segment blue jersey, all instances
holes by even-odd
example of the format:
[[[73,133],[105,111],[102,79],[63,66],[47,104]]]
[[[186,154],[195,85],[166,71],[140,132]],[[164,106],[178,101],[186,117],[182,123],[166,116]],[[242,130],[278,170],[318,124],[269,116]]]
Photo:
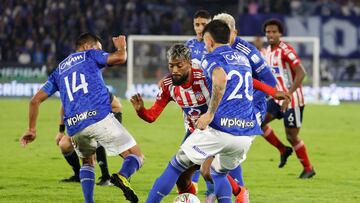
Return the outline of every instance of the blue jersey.
[[[238,136],[242,136],[259,135],[263,133],[257,121],[253,105],[253,93],[252,72],[249,61],[246,56],[227,45],[225,45],[215,49],[212,53],[205,55],[201,64],[205,74],[209,91],[211,94],[212,86],[212,73],[215,67],[222,67],[227,75],[227,83],[225,92],[212,121],[209,126],[220,131],[226,132]]]
[[[255,46],[239,37],[236,37],[234,42],[232,46],[232,48],[244,54],[248,59],[252,70],[252,74],[253,78],[258,79],[258,80],[267,84],[273,87],[275,87],[277,83],[275,78],[271,71],[270,67],[269,67],[260,53]],[[254,103],[257,108],[261,113],[264,116],[266,112],[266,94],[259,90],[254,90]]]
[[[185,47],[186,46],[190,49],[191,53],[192,63],[192,67],[196,68],[200,68],[200,63],[204,55],[207,54],[207,49],[206,51],[205,43],[202,41],[198,41],[197,38],[192,38],[194,39],[189,40],[185,43]]]
[[[75,134],[88,126],[101,120],[107,116],[111,111],[111,107],[107,89],[103,80],[101,71],[100,69],[105,67],[109,53],[102,51],[93,49],[85,51],[73,53],[60,63],[56,70],[49,76],[48,80],[42,88],[42,90],[50,96],[57,91],[60,91],[60,96],[64,110],[64,122],[67,127],[68,134],[71,136]]]

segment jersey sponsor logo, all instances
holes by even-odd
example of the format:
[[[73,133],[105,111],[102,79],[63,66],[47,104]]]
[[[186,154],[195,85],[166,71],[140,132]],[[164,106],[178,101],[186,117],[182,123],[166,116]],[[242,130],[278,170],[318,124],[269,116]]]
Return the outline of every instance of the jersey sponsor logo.
[[[74,66],[85,61],[85,52],[81,52],[79,53],[75,53],[66,58],[66,59],[59,64],[60,74],[64,72]]]
[[[230,127],[236,126],[242,128],[253,128],[255,125],[255,121],[247,121],[242,119],[232,118],[221,118],[220,124],[221,126]]]
[[[220,54],[225,58],[225,59],[228,64],[233,65],[245,65],[250,66],[248,59],[243,55],[238,52],[228,51],[230,52],[224,52]]]
[[[76,125],[76,123],[77,123],[84,120],[88,119],[90,117],[96,116],[97,112],[96,110],[92,110],[94,111],[89,111],[83,112],[67,119],[68,126]]]
[[[260,58],[255,54],[254,53],[251,57],[251,60],[256,64],[260,62]]]

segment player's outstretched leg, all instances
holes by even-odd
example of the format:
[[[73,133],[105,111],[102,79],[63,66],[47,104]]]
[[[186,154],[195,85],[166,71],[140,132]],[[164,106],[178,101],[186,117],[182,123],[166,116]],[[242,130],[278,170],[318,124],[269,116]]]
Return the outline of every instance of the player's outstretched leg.
[[[105,148],[103,146],[99,145],[96,149],[96,158],[99,166],[101,170],[101,174],[102,174],[100,178],[99,177],[99,182],[95,184],[102,186],[107,186],[112,185],[110,181],[110,175],[108,170],[106,154]]]
[[[263,137],[271,144],[279,150],[280,154],[280,162],[278,166],[280,168],[284,167],[286,163],[288,158],[292,153],[293,152],[292,148],[284,145],[278,138],[275,134],[273,130],[270,126],[267,125],[263,127],[264,136]]]
[[[212,169],[211,170],[211,176],[214,182],[214,188],[218,203],[231,203],[232,201],[232,189],[230,184],[227,178],[227,174],[225,173],[221,173],[217,172]]]
[[[178,162],[175,156],[172,159],[165,170],[159,178],[157,178],[152,188],[149,193],[147,198],[146,203],[158,203],[168,194],[169,194],[173,187],[177,181],[180,174],[186,170],[183,165]]]
[[[93,194],[95,182],[95,178],[94,165],[95,163],[94,159],[95,159],[94,155],[92,155],[89,157],[83,158],[83,165],[80,170],[80,180],[84,197],[85,201],[85,203],[94,203]]]
[[[111,183],[118,187],[124,192],[124,197],[131,202],[137,202],[139,201],[137,196],[135,192],[131,186],[129,180],[128,180],[131,176],[133,174],[138,170],[140,169],[143,164],[144,160],[144,156],[141,151],[138,145],[136,145],[125,151],[120,154],[124,159],[123,165],[122,166],[119,172],[117,173],[112,174],[111,179]]]
[[[79,173],[81,165],[80,167],[80,165],[78,156],[75,151],[71,143],[71,138],[67,136],[65,136],[60,140],[59,145],[59,147],[65,159],[70,166],[71,166],[74,173],[74,175],[68,178],[61,180],[61,182],[80,182]]]

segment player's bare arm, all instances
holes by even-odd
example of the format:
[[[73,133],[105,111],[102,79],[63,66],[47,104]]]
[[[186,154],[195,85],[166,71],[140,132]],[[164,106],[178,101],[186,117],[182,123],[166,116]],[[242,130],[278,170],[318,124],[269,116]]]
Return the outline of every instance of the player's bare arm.
[[[299,65],[295,66],[294,71],[295,71],[295,75],[294,82],[290,89],[289,88],[289,93],[291,94],[296,91],[296,89],[300,87],[306,75],[306,74],[305,70],[302,64],[300,63]]]
[[[225,92],[226,85],[227,83],[226,74],[224,70],[220,67],[218,67],[213,70],[212,77],[213,84],[212,85],[212,95],[210,99],[209,108],[208,106],[208,111],[199,118],[197,122],[197,128],[203,130],[210,124],[219,105]]]
[[[108,65],[112,65],[121,64],[125,63],[127,58],[126,44],[126,40],[125,36],[121,35],[120,36],[111,38],[116,49],[116,51],[112,53],[108,56],[107,63]]]
[[[24,147],[31,142],[36,139],[36,123],[38,115],[39,109],[40,104],[48,98],[48,94],[43,91],[44,90],[39,90],[34,96],[31,100],[29,106],[29,124],[28,129],[23,135],[20,139],[20,144]]]
[[[65,136],[65,127],[63,118],[64,116],[64,111],[63,106],[61,106],[60,113],[59,131],[57,134],[55,138],[56,145],[59,145],[60,140]]]

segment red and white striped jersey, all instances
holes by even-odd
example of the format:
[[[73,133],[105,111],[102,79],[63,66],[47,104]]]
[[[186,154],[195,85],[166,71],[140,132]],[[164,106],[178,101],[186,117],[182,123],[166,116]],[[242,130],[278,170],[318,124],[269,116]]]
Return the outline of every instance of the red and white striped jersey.
[[[161,87],[156,100],[155,104],[149,109],[144,108],[137,112],[140,117],[149,122],[153,122],[160,114],[169,102],[172,101],[176,102],[183,110],[185,123],[185,128],[191,132],[193,132],[195,128],[195,123],[199,117],[207,111],[207,104],[210,98],[210,94],[207,88],[206,83],[205,77],[201,69],[192,68],[190,81],[186,83],[179,86],[173,85],[171,76],[168,76],[163,79],[160,85]]]
[[[277,89],[281,91],[287,92],[293,84],[295,76],[295,72],[294,70],[301,62],[295,51],[291,45],[280,40],[280,44],[273,49],[269,45],[266,50],[266,60],[269,65],[272,69],[273,73],[277,80]],[[302,85],[292,94],[292,100],[288,108],[292,108],[305,105],[304,96],[302,90]],[[275,100],[275,102],[281,105],[283,101]]]

